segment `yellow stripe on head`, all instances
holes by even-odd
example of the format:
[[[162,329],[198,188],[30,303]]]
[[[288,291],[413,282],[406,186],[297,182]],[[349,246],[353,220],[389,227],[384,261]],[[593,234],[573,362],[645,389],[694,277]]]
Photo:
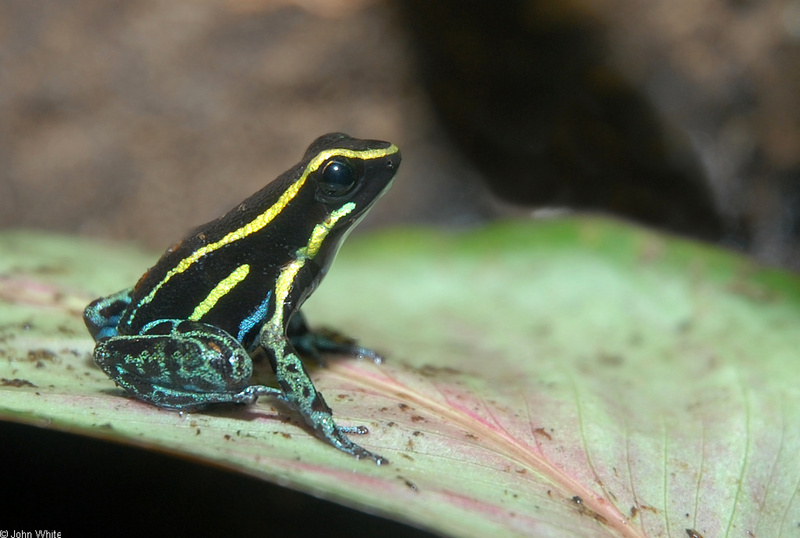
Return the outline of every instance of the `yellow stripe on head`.
[[[378,159],[398,152],[399,150],[393,143],[387,148],[379,149],[357,150],[353,150],[341,148],[336,148],[320,151],[310,162],[306,169],[304,176],[316,171],[323,163],[332,157],[337,156],[341,156],[363,160],[369,160]]]
[[[312,258],[316,255],[324,240],[332,228],[338,220],[355,210],[356,204],[352,202],[348,202],[340,208],[332,212],[324,222],[316,225],[312,233],[306,248],[306,256]]]

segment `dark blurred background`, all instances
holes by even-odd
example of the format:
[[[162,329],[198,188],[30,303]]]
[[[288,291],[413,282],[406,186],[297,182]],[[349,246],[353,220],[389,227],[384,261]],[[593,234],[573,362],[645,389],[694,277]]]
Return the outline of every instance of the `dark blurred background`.
[[[538,216],[566,210],[600,211],[741,249],[768,263],[800,269],[800,2],[793,0],[653,0],[649,1],[513,0],[498,3],[458,0],[205,0],[196,1],[4,0],[0,10],[0,227],[30,227],[137,241],[158,250],[190,229],[226,210],[292,165],[317,135],[332,130],[395,141],[405,153],[401,176],[365,227],[412,222],[462,227],[505,216]]]
[[[338,129],[356,136],[388,139],[400,145],[405,158],[397,182],[360,229],[405,223],[465,228],[503,217],[531,218],[574,211],[601,212],[742,250],[769,264],[800,270],[800,0],[509,0],[502,2],[447,0],[1,0],[0,5],[0,228],[26,227],[137,242],[160,251],[195,226],[222,213],[294,164],[317,135]],[[216,492],[199,489],[199,483],[225,481],[224,473],[210,479],[203,468],[130,450],[106,452],[93,442],[15,427],[0,429],[0,457],[11,464],[15,511],[26,507],[40,515],[57,506],[88,521],[145,521],[167,501],[132,485],[147,468],[154,488],[175,483],[173,516],[179,529],[208,529],[208,513],[257,513],[255,517],[214,518],[239,531],[293,533],[276,514],[307,520],[323,509],[286,505],[284,492],[270,493],[253,479],[222,483]],[[48,465],[53,448],[73,475],[57,475],[61,494],[51,498],[55,473]],[[100,505],[105,520],[79,510],[99,495],[119,502]],[[334,527],[348,533],[365,526],[345,516]],[[313,524],[333,537],[330,515]]]

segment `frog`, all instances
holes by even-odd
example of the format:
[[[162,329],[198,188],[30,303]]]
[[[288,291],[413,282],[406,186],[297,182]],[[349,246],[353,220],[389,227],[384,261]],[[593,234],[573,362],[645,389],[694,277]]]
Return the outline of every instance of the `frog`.
[[[368,433],[366,426],[342,427],[334,420],[332,410],[315,386],[302,359],[310,357],[319,360],[323,354],[336,353],[380,360],[381,355],[336,332],[311,330],[300,308],[326,276],[343,241],[391,184],[402,160],[398,147],[389,142],[353,138],[340,132],[320,136],[309,146],[301,161],[224,215],[201,226],[167,250],[134,286],[91,302],[84,310],[84,322],[95,343],[93,354],[95,364],[128,395],[160,408],[189,413],[227,404],[253,405],[260,397],[274,397],[296,412],[318,437],[344,453],[382,465],[389,461],[357,444],[347,435]],[[267,357],[278,386],[252,384],[253,360],[258,353]]]

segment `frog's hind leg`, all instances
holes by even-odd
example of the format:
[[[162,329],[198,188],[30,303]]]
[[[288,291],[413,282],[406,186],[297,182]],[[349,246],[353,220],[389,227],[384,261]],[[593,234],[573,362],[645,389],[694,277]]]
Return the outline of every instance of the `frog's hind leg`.
[[[97,299],[88,305],[85,309],[83,315],[84,321],[87,328],[92,337],[97,341],[106,338],[117,336],[117,326],[122,315],[131,302],[131,296],[132,288],[128,288],[110,296]]]
[[[101,340],[95,348],[94,358],[99,367],[118,385],[137,398],[160,407],[181,410],[194,410],[221,403],[254,403],[259,396],[276,396],[282,398],[282,392],[276,388],[249,384],[252,373],[252,362],[248,354],[234,338],[220,329],[203,323],[181,320],[163,320],[149,325],[139,335],[114,337]]]
[[[161,408],[182,411],[196,411],[220,404],[254,404],[259,396],[270,396],[284,399],[281,391],[272,387],[260,385],[251,385],[238,392],[233,393],[221,391],[215,392],[195,392],[184,387],[174,388],[167,386],[155,384],[150,380],[128,372],[122,372],[114,381],[119,386],[138,399],[154,405]]]

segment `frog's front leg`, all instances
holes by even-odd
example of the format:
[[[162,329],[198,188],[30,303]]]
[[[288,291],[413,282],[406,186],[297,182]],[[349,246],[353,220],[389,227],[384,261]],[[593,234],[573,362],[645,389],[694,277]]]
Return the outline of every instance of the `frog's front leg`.
[[[321,330],[313,331],[309,328],[302,311],[298,311],[290,319],[286,332],[293,346],[303,355],[312,358],[319,364],[324,364],[320,353],[330,353],[347,355],[369,359],[378,364],[383,363],[383,357],[375,351],[357,345],[355,340],[332,330]]]
[[[138,335],[113,337],[99,340],[94,352],[95,363],[118,385],[139,399],[160,407],[183,410],[193,410],[220,403],[253,403],[260,396],[269,395],[283,397],[281,391],[271,387],[249,384],[253,368],[251,359],[243,347],[225,331],[207,324],[184,320],[160,320],[149,324]]]
[[[365,434],[369,431],[364,427],[340,427],[334,421],[331,410],[320,393],[316,389],[296,351],[289,339],[278,331],[270,331],[269,326],[265,325],[260,334],[260,344],[266,350],[285,399],[302,417],[306,423],[314,429],[317,434],[336,448],[357,458],[369,458],[379,465],[389,463],[386,459],[365,449],[352,441],[345,435],[348,433]]]

